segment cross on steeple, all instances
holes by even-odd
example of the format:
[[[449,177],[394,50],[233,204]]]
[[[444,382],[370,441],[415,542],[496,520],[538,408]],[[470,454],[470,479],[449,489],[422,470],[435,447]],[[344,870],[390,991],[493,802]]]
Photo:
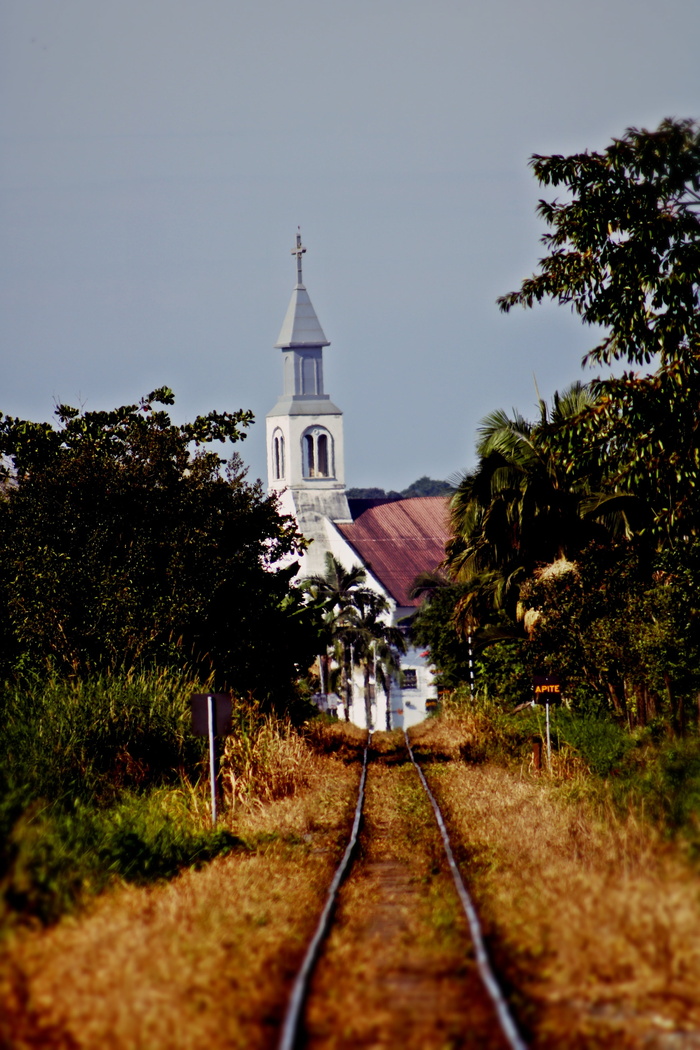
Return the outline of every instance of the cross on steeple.
[[[291,250],[291,254],[296,255],[297,259],[297,285],[303,285],[302,274],[302,255],[306,252],[306,248],[302,246],[301,240],[300,227],[298,227],[298,231],[296,237],[296,247]]]

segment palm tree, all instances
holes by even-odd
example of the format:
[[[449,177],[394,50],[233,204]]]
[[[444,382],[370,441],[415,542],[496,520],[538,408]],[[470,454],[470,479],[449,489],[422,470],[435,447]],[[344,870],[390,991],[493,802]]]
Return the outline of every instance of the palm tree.
[[[645,510],[642,500],[618,489],[615,476],[613,451],[592,447],[587,428],[601,405],[597,385],[574,384],[562,394],[555,393],[551,409],[540,399],[540,418],[532,424],[517,413],[494,412],[482,422],[477,450],[480,459],[476,469],[462,477],[451,503],[452,536],[446,548],[445,565],[453,581],[467,585],[458,605],[457,618],[465,628],[502,619],[517,621],[520,587],[537,568],[564,559],[573,559],[592,540],[628,539],[643,522]]]
[[[352,698],[352,678],[353,648],[359,638],[357,623],[360,609],[377,597],[376,593],[366,586],[367,573],[360,565],[347,570],[331,553],[326,553],[326,574],[309,577],[303,583],[303,588],[320,607],[326,627],[328,643],[336,650],[336,655],[341,671],[341,688],[346,721],[349,721]]]
[[[374,654],[375,660],[374,665],[375,683],[383,689],[386,699],[386,728],[388,732],[392,729],[391,704],[391,685],[399,674],[401,665],[400,656],[406,651],[406,641],[402,632],[397,628],[391,628],[397,634],[391,639],[380,639],[376,641]]]
[[[380,681],[387,697],[387,724],[390,720],[390,677],[400,669],[400,655],[407,650],[404,636],[400,629],[386,622],[384,618],[390,609],[388,601],[380,594],[371,591],[358,595],[357,615],[353,629],[353,648],[355,664],[363,670],[364,699],[367,728],[373,728],[371,693],[371,678],[374,677],[375,685]]]
[[[326,573],[321,576],[313,576],[304,581],[303,587],[322,610],[326,626],[328,643],[334,650],[340,673],[345,719],[349,720],[352,697],[352,670],[356,666],[363,670],[365,714],[368,728],[372,726],[371,680],[373,676],[384,688],[389,704],[390,676],[399,672],[400,656],[406,649],[406,642],[400,629],[389,624],[386,619],[390,606],[385,597],[366,585],[367,573],[360,565],[347,570],[329,551],[326,555]]]
[[[564,455],[561,434],[596,403],[590,387],[577,382],[562,395],[556,394],[551,409],[540,399],[540,419],[532,424],[516,412],[512,417],[500,409],[486,417],[479,429],[478,468],[462,477],[451,503],[452,537],[448,544],[445,564],[453,580],[470,584],[463,602],[463,616],[482,621],[486,610],[502,609],[514,616],[521,582],[540,564],[546,564],[577,551],[602,528],[593,519],[592,512],[602,514],[602,500],[592,498],[600,486],[600,479],[569,470],[570,458]]]

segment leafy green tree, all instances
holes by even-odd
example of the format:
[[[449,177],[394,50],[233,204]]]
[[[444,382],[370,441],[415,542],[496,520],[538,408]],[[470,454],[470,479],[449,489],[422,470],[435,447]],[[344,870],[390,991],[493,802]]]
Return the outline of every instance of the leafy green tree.
[[[364,488],[352,488],[347,491],[348,498],[397,500],[405,498],[450,495],[454,492],[453,486],[447,481],[438,480],[423,476],[414,482],[401,492],[393,490],[387,491],[381,488],[374,487]]]
[[[392,625],[385,620],[389,609],[389,604],[385,597],[370,589],[356,594],[356,613],[350,635],[354,662],[363,671],[363,687],[366,723],[369,728],[373,725],[371,694],[371,679],[380,680],[387,697],[387,712],[389,712],[390,682],[392,676],[398,674],[400,667],[400,657],[406,650],[406,642],[401,629]]]
[[[540,419],[533,424],[515,412],[512,418],[502,411],[492,412],[481,424],[477,446],[478,466],[463,477],[451,502],[451,538],[447,545],[446,566],[453,581],[466,585],[461,601],[462,616],[480,624],[504,613],[515,620],[521,585],[532,573],[536,566],[571,556],[593,538],[603,536],[609,528],[625,529],[626,523],[619,508],[613,515],[613,504],[601,489],[601,472],[590,474],[570,471],[558,445],[560,431],[584,412],[595,407],[595,398],[588,387],[578,382],[563,394],[555,394],[551,409],[540,400]]]
[[[239,458],[225,466],[217,454],[201,447],[213,441],[239,441],[253,418],[249,412],[213,413],[177,427],[160,405],[172,405],[173,392],[163,387],[138,403],[106,412],[80,412],[67,406],[57,407],[58,427],[0,416],[0,452],[5,456],[7,483],[0,505],[0,620],[5,670],[24,663],[72,674],[152,663],[173,665],[187,663],[213,668],[221,682],[264,698],[288,698],[298,665],[306,666],[315,636],[308,612],[289,585],[295,566],[275,572],[274,562],[298,551],[300,540],[290,520],[279,517],[274,500],[265,497],[259,485],[248,484]]]
[[[443,496],[452,495],[454,491],[453,485],[446,481],[433,479],[427,476],[423,476],[405,489],[401,494],[403,498],[418,497]]]
[[[370,685],[373,671],[380,678],[388,695],[388,677],[399,670],[401,652],[405,652],[405,640],[400,630],[386,622],[389,605],[386,599],[371,588],[366,586],[367,574],[364,568],[357,566],[347,569],[330,553],[326,553],[326,574],[309,577],[303,584],[304,589],[323,614],[327,644],[333,648],[341,674],[341,686],[346,720],[349,720],[352,697],[352,670],[355,665],[363,669],[365,710],[368,726],[372,724]]]
[[[438,688],[453,689],[462,684],[470,682],[469,644],[460,628],[458,610],[467,589],[462,585],[454,584],[445,579],[429,587],[424,579],[418,589],[414,588],[412,597],[421,592],[425,596],[411,623],[411,636],[413,643],[430,651],[430,660],[435,667]]]
[[[341,687],[346,721],[350,716],[352,681],[352,648],[355,640],[359,601],[370,601],[373,593],[366,585],[366,571],[360,566],[355,566],[348,570],[331,553],[326,552],[326,574],[312,576],[303,581],[302,587],[310,597],[314,606],[322,615],[326,645],[334,648],[341,673]]]
[[[564,188],[564,198],[540,202],[538,212],[551,230],[541,238],[548,251],[536,274],[498,302],[505,312],[517,304],[528,307],[547,298],[570,306],[586,323],[603,328],[603,337],[583,361],[607,364],[622,360],[632,365],[655,365],[651,375],[626,374],[597,382],[597,405],[586,410],[569,432],[568,463],[583,458],[608,468],[615,486],[637,493],[653,510],[656,535],[678,539],[699,528],[697,493],[700,468],[698,429],[700,414],[700,160],[700,126],[691,120],[664,120],[656,131],[630,129],[603,151],[563,156],[534,156],[530,164],[542,185]]]
[[[662,363],[693,353],[700,339],[700,219],[694,210],[700,205],[700,127],[692,120],[664,120],[655,132],[631,128],[603,151],[561,156],[533,156],[530,163],[538,180],[545,186],[565,186],[566,200],[539,203],[538,213],[553,230],[541,239],[551,253],[540,261],[540,272],[524,282],[521,289],[498,299],[503,311],[517,304],[529,307],[547,297],[571,306],[587,324],[605,326],[603,340],[587,355],[592,361],[609,363],[620,358],[636,364],[650,363],[658,354]]]
[[[581,698],[589,706],[595,696],[624,720],[641,724],[664,714],[678,731],[683,732],[690,700],[696,696],[700,680],[697,670],[700,641],[700,625],[697,575],[700,552],[697,543],[684,551],[681,560],[675,550],[652,558],[642,538],[623,544],[593,544],[581,552],[575,563],[549,567],[534,576],[523,589],[523,601],[531,611],[529,647],[532,661],[566,676],[569,698]]]

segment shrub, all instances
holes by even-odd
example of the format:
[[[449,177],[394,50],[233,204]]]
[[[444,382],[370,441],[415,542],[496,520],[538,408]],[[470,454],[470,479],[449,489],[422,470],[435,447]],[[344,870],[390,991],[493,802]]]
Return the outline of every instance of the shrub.
[[[629,750],[634,746],[634,740],[620,725],[608,718],[591,716],[586,714],[576,715],[564,708],[557,710],[553,718],[553,730],[559,739],[576,749],[594,774],[603,777],[609,776],[620,764]]]
[[[183,773],[194,775],[204,754],[204,742],[190,733],[189,698],[203,687],[185,677],[164,673],[99,676],[85,680],[56,679],[8,685],[0,692],[0,750],[6,756],[4,767],[8,786],[32,798],[96,801],[109,804],[123,790],[143,789],[158,784],[175,782]]]
[[[7,921],[11,914],[22,920],[35,919],[43,923],[55,922],[64,912],[71,910],[88,895],[99,891],[117,877],[134,883],[175,876],[184,867],[201,864],[242,844],[241,840],[225,829],[209,830],[191,809],[181,790],[161,790],[142,796],[127,795],[110,808],[98,810],[79,802],[69,809],[35,803],[24,811],[9,830],[0,859],[0,916]]]

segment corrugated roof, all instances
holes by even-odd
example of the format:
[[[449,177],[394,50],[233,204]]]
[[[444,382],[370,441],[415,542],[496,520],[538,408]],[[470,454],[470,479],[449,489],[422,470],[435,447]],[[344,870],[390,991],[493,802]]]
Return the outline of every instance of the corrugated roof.
[[[441,497],[418,497],[386,502],[363,509],[352,523],[337,523],[336,527],[358,554],[364,563],[400,606],[417,606],[421,599],[410,599],[409,593],[417,575],[422,572],[435,571],[444,557],[448,536],[447,517],[449,498]]]
[[[321,327],[304,284],[298,284],[293,291],[278,340],[274,345],[278,348],[289,348],[297,346],[326,346],[330,345]]]

